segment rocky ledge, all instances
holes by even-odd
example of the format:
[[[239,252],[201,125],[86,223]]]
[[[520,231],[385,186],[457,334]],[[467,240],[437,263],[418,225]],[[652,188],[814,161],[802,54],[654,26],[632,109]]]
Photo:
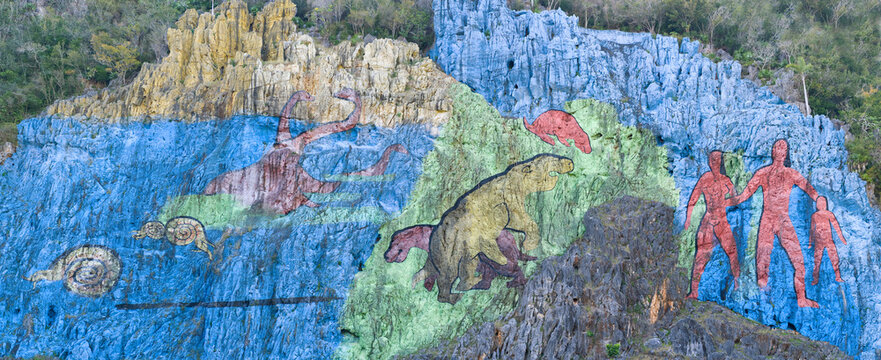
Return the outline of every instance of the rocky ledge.
[[[306,90],[316,97],[316,101],[298,107],[293,114],[297,118],[325,122],[342,120],[352,109],[332,99],[332,93],[344,87],[360,90],[364,108],[361,123],[389,126],[401,123],[445,123],[451,105],[446,89],[455,81],[443,72],[429,59],[421,56],[416,44],[385,39],[358,43],[346,42],[330,47],[299,31],[292,20],[297,8],[290,0],[270,2],[256,15],[250,14],[245,3],[240,0],[231,0],[215,8],[216,17],[190,9],[178,20],[176,27],[168,30],[169,55],[158,64],[144,64],[140,72],[129,84],[54,103],[47,110],[48,115],[92,117],[111,122],[129,118],[165,118],[191,120],[225,118],[239,114],[277,115],[291,94],[299,90]]]
[[[689,280],[687,272],[677,266],[676,246],[672,236],[673,209],[663,204],[626,196],[587,211],[584,217],[585,235],[571,245],[566,253],[546,259],[524,287],[516,309],[495,321],[474,326],[458,339],[418,353],[409,359],[532,359],[609,358],[621,355],[630,358],[764,359],[769,358],[828,359],[849,358],[836,347],[824,342],[813,341],[791,330],[775,329],[744,318],[718,304],[685,300]]]

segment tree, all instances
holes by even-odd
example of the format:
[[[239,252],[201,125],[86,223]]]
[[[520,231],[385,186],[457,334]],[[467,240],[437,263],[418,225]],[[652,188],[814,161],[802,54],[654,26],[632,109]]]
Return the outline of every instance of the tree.
[[[649,31],[652,34],[656,34],[661,25],[663,14],[661,10],[663,5],[661,0],[629,0],[627,3],[630,14],[631,21],[637,25],[643,30]]]
[[[718,25],[729,16],[728,9],[724,6],[719,6],[711,15],[707,23],[708,40],[711,45],[713,44],[713,39],[715,30]]]
[[[839,0],[833,8],[832,11],[832,21],[836,29],[838,28],[840,19],[852,10],[853,10],[853,5],[851,0]]]
[[[124,81],[126,72],[136,68],[140,63],[137,58],[138,53],[132,45],[130,41],[115,39],[105,32],[101,32],[93,34],[90,41],[97,61],[102,64],[109,67],[112,71],[118,74]]]
[[[803,87],[805,103],[806,113],[808,115],[812,114],[808,100],[808,96],[806,84],[806,74],[813,69],[813,65],[810,64],[805,61],[804,57],[799,57],[796,63],[791,63],[786,66],[786,68],[789,68],[801,76]]]

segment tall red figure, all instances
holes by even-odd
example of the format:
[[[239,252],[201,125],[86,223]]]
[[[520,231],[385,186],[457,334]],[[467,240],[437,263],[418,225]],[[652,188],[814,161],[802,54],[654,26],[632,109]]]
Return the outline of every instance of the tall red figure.
[[[768,282],[770,259],[775,235],[786,252],[794,268],[794,286],[797,297],[798,307],[820,307],[816,302],[807,298],[805,290],[805,267],[801,247],[789,215],[789,205],[790,195],[793,187],[797,186],[808,194],[815,201],[819,196],[817,192],[799,172],[789,167],[789,150],[788,143],[782,139],[775,142],[772,148],[772,163],[759,169],[749,181],[743,193],[731,200],[731,206],[741,203],[753,195],[759,187],[763,187],[763,208],[758,233],[756,253],[757,283],[760,288],[765,288]]]
[[[713,240],[714,233],[729,259],[732,273],[735,279],[735,288],[737,287],[740,270],[735,240],[726,216],[727,201],[726,194],[732,197],[736,194],[733,184],[725,173],[721,151],[712,151],[709,155],[709,165],[711,170],[703,174],[695,185],[688,203],[685,230],[689,229],[693,207],[703,194],[706,204],[706,212],[700,223],[697,234],[695,255],[690,292],[688,298],[697,299],[700,279],[714,247]]]
[[[823,255],[823,249],[827,250],[832,265],[836,276],[836,281],[843,282],[840,274],[839,265],[839,260],[836,247],[833,241],[830,224],[834,226],[840,240],[846,245],[847,243],[838,222],[833,213],[827,210],[827,202],[825,197],[821,196],[817,200],[817,211],[811,216],[811,228],[809,246],[814,246],[814,264],[812,285],[817,285],[819,278],[819,271]]]

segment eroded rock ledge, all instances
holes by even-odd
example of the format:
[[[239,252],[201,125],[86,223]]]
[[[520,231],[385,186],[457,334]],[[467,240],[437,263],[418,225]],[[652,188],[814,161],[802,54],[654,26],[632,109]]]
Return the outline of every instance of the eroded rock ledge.
[[[421,57],[416,44],[385,39],[355,44],[347,42],[328,48],[309,36],[298,32],[293,20],[297,7],[289,0],[281,0],[266,4],[261,12],[252,16],[242,0],[231,0],[215,8],[216,18],[209,13],[198,14],[194,9],[187,10],[167,35],[170,54],[158,64],[144,64],[141,71],[130,84],[54,103],[47,110],[47,115],[82,116],[113,122],[128,118],[169,118],[195,121],[228,117],[238,114],[260,114],[277,116],[289,96],[295,91],[305,90],[317,97],[315,102],[298,106],[294,113],[296,118],[319,122],[340,121],[351,111],[351,105],[332,98],[332,93],[343,87],[350,87],[360,91],[364,107],[361,123],[389,126],[401,123],[444,123],[452,104],[446,90],[455,80],[442,72],[430,59]]]
[[[621,356],[637,359],[763,359],[767,358],[844,359],[849,357],[829,343],[810,340],[794,331],[770,328],[749,320],[715,303],[684,300],[688,289],[688,274],[676,265],[675,243],[672,239],[673,209],[659,203],[626,196],[589,210],[584,215],[585,235],[574,243],[565,254],[547,258],[524,286],[517,309],[495,321],[474,326],[459,338],[402,358],[417,360],[440,359],[568,359],[572,358],[603,359]]]

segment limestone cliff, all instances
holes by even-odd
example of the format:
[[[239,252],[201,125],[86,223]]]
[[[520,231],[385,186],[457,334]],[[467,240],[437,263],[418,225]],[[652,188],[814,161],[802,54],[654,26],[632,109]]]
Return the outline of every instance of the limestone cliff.
[[[316,97],[316,101],[299,106],[294,114],[296,118],[325,122],[341,120],[352,110],[331,98],[331,93],[344,87],[360,89],[364,108],[362,123],[391,126],[400,123],[444,123],[451,105],[445,91],[454,80],[445,74],[430,60],[421,56],[415,44],[385,39],[355,44],[345,42],[329,48],[309,36],[298,32],[293,20],[297,7],[289,0],[270,2],[256,15],[251,16],[242,0],[231,0],[215,8],[216,17],[190,9],[178,21],[175,28],[168,30],[169,55],[158,64],[146,64],[130,84],[67,100],[58,101],[47,109],[48,115],[93,117],[113,122],[121,119],[146,117],[194,120],[225,118],[238,114],[259,114],[276,116],[292,93],[304,89]]]
[[[714,63],[700,54],[698,41],[616,31],[598,31],[578,27],[576,18],[559,11],[534,12],[509,10],[502,0],[439,0],[434,2],[436,40],[432,56],[444,70],[482,95],[505,116],[535,118],[548,109],[559,109],[572,99],[591,98],[614,105],[621,123],[651,129],[658,143],[667,149],[668,169],[680,193],[675,218],[680,248],[679,266],[695,272],[701,300],[717,302],[753,320],[776,327],[794,329],[811,339],[828,341],[850,355],[870,359],[881,346],[881,280],[876,263],[881,237],[881,213],[870,205],[864,181],[848,169],[844,132],[825,116],[804,116],[796,106],[786,104],[767,89],[741,78],[741,64],[730,60]],[[756,196],[740,205],[721,210],[730,226],[736,250],[729,258],[719,246],[698,244],[698,220],[686,225],[692,194],[702,195],[697,179],[708,172],[709,155],[714,149],[724,153],[725,165],[737,194],[743,191],[761,169],[772,163],[772,145],[785,138],[789,152],[785,163],[812,185],[811,191],[791,190],[779,203]],[[811,245],[812,214],[817,209],[816,194],[827,197],[848,241],[838,248],[841,254],[841,279],[836,278],[838,258],[824,261],[823,248]],[[787,220],[797,236],[768,237],[771,222],[761,217],[776,205],[790,211]],[[714,250],[705,269],[695,265],[695,247]],[[819,303],[817,308],[798,305],[799,288]],[[763,185],[761,195],[771,199],[776,193]],[[737,275],[731,259],[739,259],[743,272]],[[770,270],[772,280],[766,284],[758,279]],[[791,244],[788,251],[781,248],[781,241]],[[702,207],[692,219],[703,217]],[[806,271],[810,284],[804,290]],[[728,286],[739,280],[740,286]]]
[[[768,92],[741,78],[737,62],[712,63],[697,52],[698,43],[667,37],[581,29],[561,12],[514,12],[501,0],[435,0],[436,62],[465,85],[446,75],[411,44],[387,40],[327,47],[295,29],[291,1],[275,1],[255,16],[238,0],[219,6],[212,15],[188,11],[168,35],[171,54],[159,64],[149,65],[128,85],[57,103],[44,115],[18,124],[17,150],[0,167],[0,359],[49,355],[67,359],[317,359],[450,358],[552,358],[622,356],[626,358],[872,357],[881,346],[880,212],[870,207],[858,175],[847,172],[843,133],[824,117],[806,117]],[[688,195],[715,196],[724,193],[696,185],[715,165],[740,193],[771,160],[771,150],[781,136],[790,142],[790,170],[804,175],[837,216],[848,242],[837,241],[842,263],[820,256],[809,244],[814,200],[798,188],[789,197],[765,186],[750,199],[721,210]],[[804,259],[797,261],[792,239],[772,241],[768,287],[757,283],[761,213],[786,208]],[[290,122],[276,116],[295,90],[308,90],[317,99],[297,106]],[[568,171],[519,165],[538,156],[569,159],[574,167]],[[706,224],[730,227],[737,253],[715,244]],[[339,123],[352,106],[330,95],[346,86],[339,99],[363,100],[363,118]],[[468,257],[451,251],[477,237],[483,253]],[[796,286],[804,286],[819,308],[798,305]],[[459,301],[438,301],[442,281]],[[798,284],[791,269],[808,269],[808,277]],[[479,283],[457,289],[480,273]],[[463,269],[436,266],[459,261]],[[687,293],[715,305],[684,299]],[[791,331],[828,344],[811,343]],[[507,183],[487,191],[486,183]],[[534,250],[521,245],[538,239]]]

